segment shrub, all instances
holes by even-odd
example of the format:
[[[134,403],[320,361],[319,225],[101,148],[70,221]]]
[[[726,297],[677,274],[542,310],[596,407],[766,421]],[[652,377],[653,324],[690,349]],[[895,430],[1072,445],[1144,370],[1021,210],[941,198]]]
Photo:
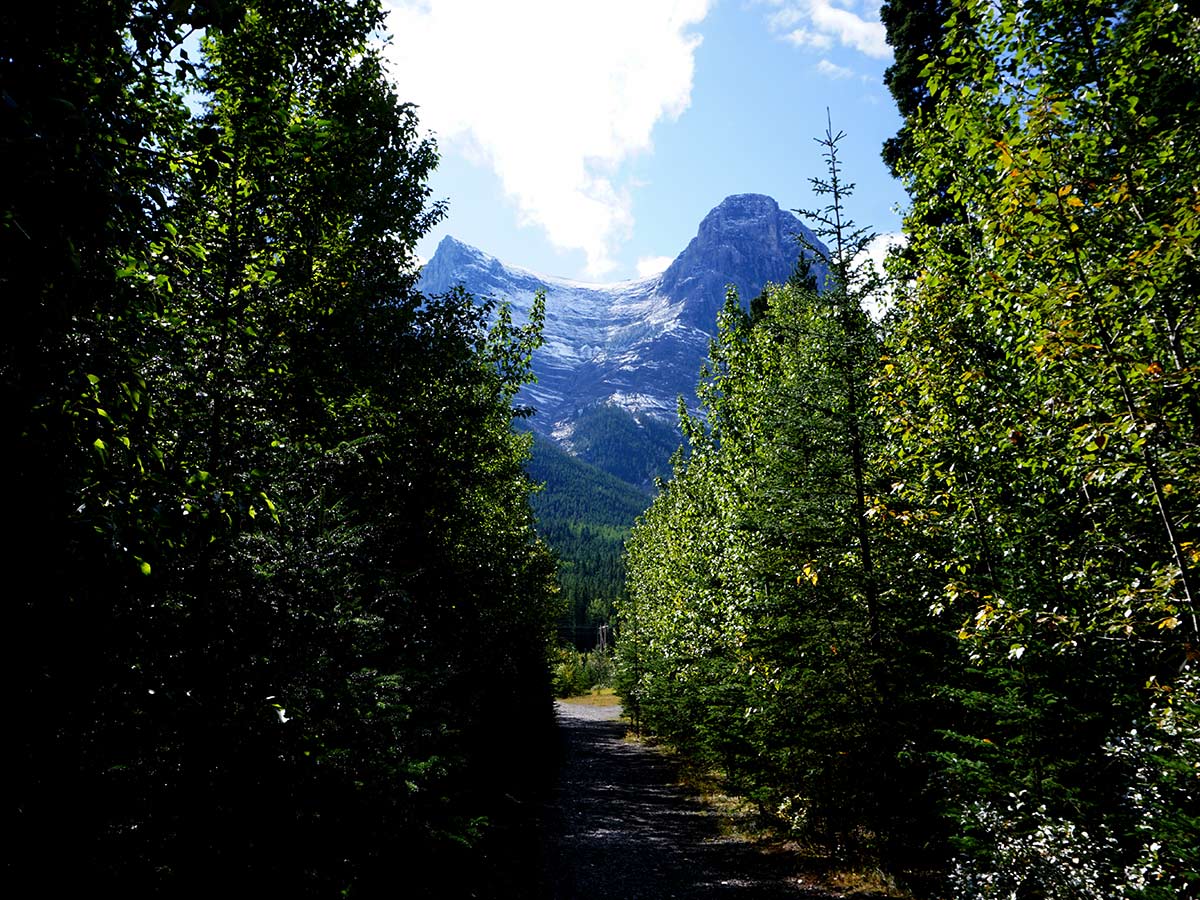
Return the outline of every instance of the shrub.
[[[555,651],[552,663],[553,686],[557,697],[566,697],[585,693],[596,687],[611,687],[614,670],[613,658],[610,652],[600,650],[581,653],[572,648],[559,646]]]

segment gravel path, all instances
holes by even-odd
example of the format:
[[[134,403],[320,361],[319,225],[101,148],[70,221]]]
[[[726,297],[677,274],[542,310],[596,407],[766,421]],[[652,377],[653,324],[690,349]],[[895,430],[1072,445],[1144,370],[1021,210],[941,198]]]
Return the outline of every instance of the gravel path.
[[[672,898],[828,898],[830,894],[803,886],[783,868],[788,860],[768,857],[747,843],[720,835],[716,819],[699,801],[677,786],[674,766],[658,752],[624,739],[626,727],[617,720],[619,708],[557,703],[557,713],[562,749],[559,783],[544,816],[546,892],[554,900],[639,900],[668,900]]]

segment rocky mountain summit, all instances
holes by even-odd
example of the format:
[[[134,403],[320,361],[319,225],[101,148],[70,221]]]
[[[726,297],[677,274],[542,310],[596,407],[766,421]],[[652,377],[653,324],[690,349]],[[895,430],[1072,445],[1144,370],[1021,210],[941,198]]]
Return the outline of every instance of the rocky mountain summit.
[[[420,290],[434,295],[461,285],[474,294],[511,304],[517,322],[527,315],[537,291],[546,291],[545,344],[532,358],[537,383],[525,388],[517,400],[538,410],[530,421],[535,431],[553,439],[569,451],[596,444],[596,437],[580,432],[599,420],[613,427],[613,416],[596,417],[595,409],[602,406],[622,410],[637,429],[674,423],[679,395],[694,406],[696,382],[728,285],[733,285],[746,304],[769,282],[787,281],[804,246],[824,248],[802,222],[765,195],[744,194],[727,197],[701,221],[696,237],[662,274],[643,279],[607,284],[592,284],[539,274],[503,262],[450,236],[444,238],[421,275]]]
[[[755,194],[729,196],[701,221],[697,234],[662,275],[658,290],[682,303],[685,321],[707,332],[714,332],[717,313],[723,305],[727,284],[735,287],[745,304],[758,295],[766,284],[786,282],[794,270],[802,246],[825,249],[814,233],[791,213],[781,209],[771,197]]]

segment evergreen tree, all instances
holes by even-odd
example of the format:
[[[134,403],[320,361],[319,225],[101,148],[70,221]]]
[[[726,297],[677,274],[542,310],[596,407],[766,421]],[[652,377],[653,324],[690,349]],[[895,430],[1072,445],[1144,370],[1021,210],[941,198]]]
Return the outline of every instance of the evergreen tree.
[[[932,99],[923,76],[928,60],[944,55],[945,25],[952,7],[949,0],[887,0],[880,6],[880,17],[886,29],[888,42],[893,51],[893,62],[885,72],[884,80],[905,123],[897,135],[884,142],[883,157],[894,175],[899,175],[906,159],[912,155],[912,132],[919,115],[930,108]]]

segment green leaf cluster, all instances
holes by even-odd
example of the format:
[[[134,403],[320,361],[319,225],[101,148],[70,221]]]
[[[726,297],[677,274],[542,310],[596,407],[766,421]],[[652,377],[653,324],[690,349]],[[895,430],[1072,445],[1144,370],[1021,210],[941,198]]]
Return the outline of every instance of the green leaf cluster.
[[[220,892],[371,896],[389,891],[398,856],[441,891],[467,892],[492,816],[517,781],[518,754],[495,751],[498,722],[538,729],[548,718],[547,650],[555,612],[552,559],[533,532],[525,465],[530,441],[512,431],[513,401],[539,339],[541,305],[526,326],[460,292],[428,298],[415,295],[415,242],[444,212],[425,186],[437,153],[385,76],[377,38],[384,16],[377,2],[125,2],[39,5],[0,13],[1,159],[10,177],[0,220],[0,268],[9,305],[1,358],[14,530],[4,550],[12,580],[9,632],[22,637],[9,659],[17,692],[9,718],[21,777],[9,807],[18,875],[38,876],[44,891],[63,894],[73,879],[133,896]]]
[[[1184,834],[1164,806],[1195,803],[1190,789],[1175,781],[1171,801],[1147,801],[1154,764],[1113,753],[1131,735],[1157,732],[1147,683],[1181,691],[1181,709],[1189,709],[1197,636],[1195,595],[1197,482],[1195,369],[1197,276],[1200,48],[1195,10],[1182,3],[950,3],[940,46],[927,54],[921,79],[928,98],[908,115],[908,148],[897,164],[914,200],[905,225],[910,247],[894,261],[898,299],[879,396],[895,471],[892,511],[908,518],[930,612],[956,635],[970,664],[949,688],[963,708],[942,752],[949,802],[965,812],[957,885],[962,896],[992,896],[1010,890],[1078,897],[1079,886],[1020,860],[1075,851],[1097,896],[1194,895],[1196,833]],[[1130,859],[1156,859],[1136,877]],[[1174,743],[1178,764],[1196,756]]]

